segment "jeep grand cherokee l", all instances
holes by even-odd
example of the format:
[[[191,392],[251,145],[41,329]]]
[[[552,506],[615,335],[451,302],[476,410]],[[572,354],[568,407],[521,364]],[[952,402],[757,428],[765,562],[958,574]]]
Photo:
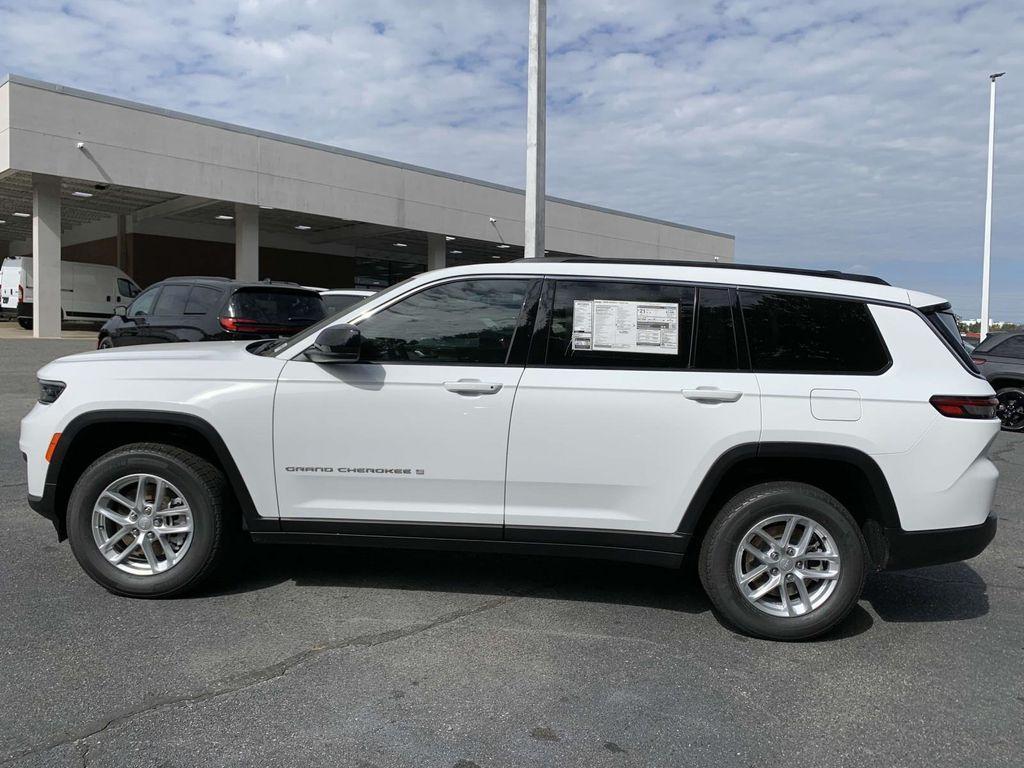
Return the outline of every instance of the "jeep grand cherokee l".
[[[221,560],[236,528],[258,542],[311,542],[378,547],[426,547],[612,558],[675,567],[691,556],[713,604],[724,620],[752,635],[781,639],[811,638],[838,624],[856,604],[868,569],[906,567],[965,559],[980,553],[996,533],[990,510],[998,473],[987,455],[999,428],[993,391],[939,315],[949,308],[942,300],[857,275],[725,265],[550,258],[461,267],[420,274],[286,341],[232,342],[103,350],[62,358],[40,369],[40,400],[22,422],[21,449],[27,457],[29,504],[52,520],[88,575],[113,593],[142,597],[174,596],[196,587]]]

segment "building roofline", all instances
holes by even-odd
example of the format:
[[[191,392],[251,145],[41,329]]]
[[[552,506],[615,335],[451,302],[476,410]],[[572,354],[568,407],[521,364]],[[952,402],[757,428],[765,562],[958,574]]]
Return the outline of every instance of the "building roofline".
[[[92,92],[13,74],[8,74],[0,80],[0,86],[9,83],[68,95],[93,101],[243,134],[350,157],[356,159],[472,184],[521,195],[526,194],[523,189],[372,155],[317,142],[292,137],[133,101]],[[547,201],[688,231],[735,240],[735,235],[591,204],[550,196],[546,196]]]

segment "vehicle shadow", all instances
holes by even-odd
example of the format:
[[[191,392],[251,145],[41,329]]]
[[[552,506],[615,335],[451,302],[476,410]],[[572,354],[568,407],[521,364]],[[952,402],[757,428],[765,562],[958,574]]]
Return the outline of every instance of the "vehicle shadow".
[[[710,604],[692,567],[674,570],[628,563],[537,556],[389,549],[371,549],[290,545],[250,545],[234,558],[236,562],[202,591],[208,595],[243,594],[290,582],[298,586],[333,586],[358,589],[429,591],[495,596],[535,594],[549,599],[625,605],[695,614],[711,612]],[[985,615],[989,609],[986,584],[979,574],[964,562],[908,571],[869,574],[862,599],[843,623],[814,642],[830,642],[854,637],[871,629],[875,620],[863,604],[868,603],[882,622],[942,622],[969,619]]]
[[[881,572],[868,577],[862,599],[868,602],[884,622],[946,622],[978,618],[990,612],[987,585],[981,576],[967,563],[960,562],[951,564],[903,571]]]
[[[235,562],[203,590],[208,595],[228,595],[264,589],[288,581],[300,586],[319,586],[449,592],[495,596],[537,594],[553,599],[622,604],[693,613],[708,611],[711,607],[695,575],[683,571],[621,562],[519,555],[409,550],[277,545],[251,545],[235,558]]]

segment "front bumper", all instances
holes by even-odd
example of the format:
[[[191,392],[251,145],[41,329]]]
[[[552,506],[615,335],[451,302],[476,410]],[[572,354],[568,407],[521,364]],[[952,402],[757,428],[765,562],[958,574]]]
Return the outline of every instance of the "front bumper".
[[[882,570],[896,570],[954,562],[970,559],[981,553],[995,537],[997,526],[996,518],[990,514],[983,523],[973,526],[908,532],[901,529],[884,528],[882,542],[884,549],[879,560]]]

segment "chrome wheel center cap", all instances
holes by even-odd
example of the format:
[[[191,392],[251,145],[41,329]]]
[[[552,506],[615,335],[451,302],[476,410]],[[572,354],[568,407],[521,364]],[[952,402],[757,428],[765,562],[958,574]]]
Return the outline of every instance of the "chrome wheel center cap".
[[[139,518],[137,524],[140,529],[146,531],[150,530],[153,526],[152,517],[148,515],[144,515]]]
[[[794,561],[787,557],[783,557],[779,562],[778,566],[781,571],[786,573],[790,572],[794,570]]]

